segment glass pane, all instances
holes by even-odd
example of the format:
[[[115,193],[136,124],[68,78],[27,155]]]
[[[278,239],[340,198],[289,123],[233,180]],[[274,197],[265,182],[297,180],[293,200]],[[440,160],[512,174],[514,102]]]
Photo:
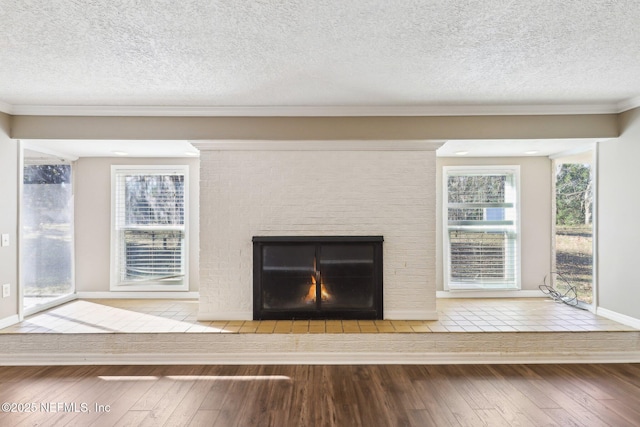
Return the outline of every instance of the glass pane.
[[[125,225],[136,225],[184,225],[184,175],[150,175],[125,175],[125,192],[126,212]]]
[[[591,164],[586,163],[560,163],[556,168],[556,204],[555,269],[558,274],[554,278],[554,287],[561,293],[577,297],[579,301],[588,304],[592,304],[593,294],[593,190],[593,181]]]
[[[505,173],[494,175],[448,175],[448,203],[477,203],[481,204],[488,203],[504,203],[508,178]]]
[[[374,307],[374,253],[373,246],[369,244],[349,244],[323,245],[320,257],[320,270],[323,289],[326,293],[322,303],[322,308],[328,310],[351,309],[368,309]]]
[[[473,220],[475,221],[484,219],[484,213],[482,208],[448,208],[448,221],[466,221]]]
[[[293,245],[289,246],[270,245],[263,247],[262,295],[264,309],[277,309],[316,310],[316,302],[315,245]]]
[[[23,227],[22,232],[23,243],[22,254],[22,262],[24,286],[24,306],[28,308],[74,292],[72,279],[73,209],[70,165],[25,165],[24,170],[22,212]]]

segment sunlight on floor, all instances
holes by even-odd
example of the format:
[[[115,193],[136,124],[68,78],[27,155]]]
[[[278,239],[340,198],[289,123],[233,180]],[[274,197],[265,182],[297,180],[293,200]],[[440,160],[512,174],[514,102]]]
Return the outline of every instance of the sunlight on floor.
[[[49,333],[70,334],[93,333],[297,333],[417,333],[444,332],[543,332],[622,331],[635,329],[608,319],[546,299],[438,299],[437,306],[439,317],[438,321],[408,320],[381,320],[377,321],[339,320],[233,321],[197,321],[198,300],[130,300],[124,299],[102,300],[76,300],[29,317],[22,322],[4,329],[0,333]]]

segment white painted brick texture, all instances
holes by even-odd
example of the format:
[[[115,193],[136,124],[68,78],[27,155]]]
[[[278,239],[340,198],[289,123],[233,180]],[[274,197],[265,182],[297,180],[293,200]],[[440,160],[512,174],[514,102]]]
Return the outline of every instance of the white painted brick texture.
[[[201,155],[200,214],[201,239],[200,258],[200,317],[213,319],[252,318],[252,237],[283,235],[383,235],[385,240],[383,245],[384,271],[384,304],[385,318],[433,318],[435,310],[435,205],[435,151],[202,151]]]

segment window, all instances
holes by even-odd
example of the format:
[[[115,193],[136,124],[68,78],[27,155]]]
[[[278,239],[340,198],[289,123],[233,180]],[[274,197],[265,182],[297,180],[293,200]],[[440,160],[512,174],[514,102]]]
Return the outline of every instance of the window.
[[[188,290],[187,264],[188,172],[188,166],[112,166],[112,269],[111,290]]]
[[[501,166],[499,167],[444,167],[444,207],[445,229],[444,238],[445,284],[447,289],[520,289],[519,222],[519,166]]]

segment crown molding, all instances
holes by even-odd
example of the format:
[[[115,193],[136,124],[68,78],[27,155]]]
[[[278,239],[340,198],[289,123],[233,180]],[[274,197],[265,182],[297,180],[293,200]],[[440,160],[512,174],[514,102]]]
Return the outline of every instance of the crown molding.
[[[618,113],[620,113],[633,109],[640,107],[640,95],[635,97],[629,98],[619,103],[618,104]]]
[[[0,112],[8,114],[13,114],[13,107],[11,104],[4,102],[0,100]]]
[[[586,114],[615,114],[640,106],[640,96],[617,103],[587,104],[480,105],[439,105],[409,106],[395,105],[365,106],[201,106],[92,106],[70,105],[14,105],[0,101],[0,111],[13,115],[52,116],[115,116],[186,117],[356,117],[379,116],[476,116],[499,115],[563,115]]]

